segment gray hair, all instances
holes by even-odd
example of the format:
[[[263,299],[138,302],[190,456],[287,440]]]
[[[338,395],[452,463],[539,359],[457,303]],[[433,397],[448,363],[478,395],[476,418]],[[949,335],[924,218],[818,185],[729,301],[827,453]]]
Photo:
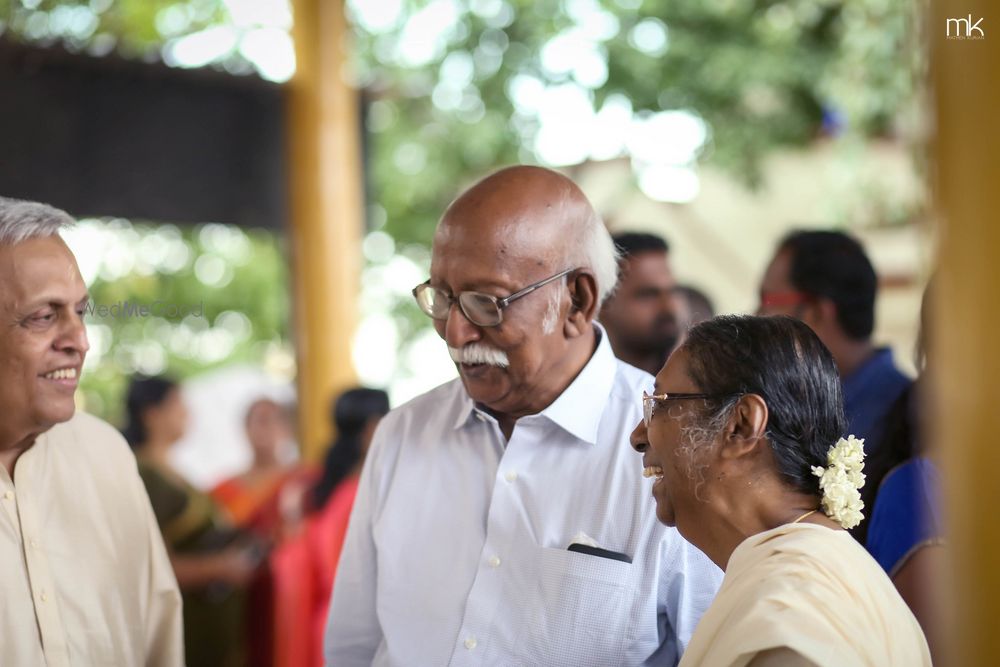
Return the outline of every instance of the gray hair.
[[[606,299],[614,290],[618,281],[618,267],[621,254],[616,247],[609,232],[598,214],[592,210],[579,235],[568,249],[567,266],[587,267],[593,271],[597,285],[598,293],[598,310]]]
[[[43,203],[13,199],[0,196],[0,245],[16,245],[30,239],[56,236],[61,228],[74,224],[74,219],[66,212]]]
[[[740,396],[734,396],[724,400],[720,405],[713,405],[708,401],[694,401],[695,404],[702,403],[700,410],[696,404],[688,407],[690,418],[687,423],[681,425],[680,445],[674,452],[686,465],[687,476],[694,484],[695,499],[704,500],[699,493],[706,482],[705,473],[709,466],[708,460],[715,448],[715,440],[721,434],[738,403]],[[680,406],[672,406],[668,414],[671,418],[681,421],[685,409]]]
[[[584,223],[584,227],[573,243],[568,244],[565,266],[584,267],[591,269],[594,274],[598,292],[597,311],[617,286],[620,253],[611,236],[600,217],[592,209]],[[554,331],[558,322],[558,310],[563,295],[562,291],[552,290],[542,323],[543,331],[547,336]],[[564,285],[568,282],[566,276],[560,280],[559,284]]]
[[[559,309],[562,300],[563,294],[562,290],[551,289],[546,311],[543,317],[542,326],[542,331],[546,336],[554,332],[559,322]],[[566,277],[563,277],[557,284],[562,285],[566,285]]]

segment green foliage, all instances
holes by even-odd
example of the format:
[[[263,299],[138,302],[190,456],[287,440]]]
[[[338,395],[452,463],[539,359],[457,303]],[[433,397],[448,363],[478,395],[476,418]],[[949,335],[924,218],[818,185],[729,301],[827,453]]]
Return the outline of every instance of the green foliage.
[[[915,39],[918,3],[900,0],[408,0],[389,24],[370,27],[357,20],[355,77],[366,93],[372,221],[402,243],[426,244],[443,207],[467,181],[501,164],[538,161],[531,148],[538,120],[512,102],[511,87],[517,77],[530,76],[547,86],[575,81],[574,72],[545,69],[542,53],[557,38],[583,33],[605,61],[608,75],[602,82],[583,81],[597,110],[614,94],[628,99],[637,115],[666,110],[688,110],[706,121],[710,136],[700,158],[725,166],[751,185],[759,181],[761,158],[775,148],[806,145],[827,132],[866,137],[892,134],[901,115],[913,106],[924,57]],[[221,0],[0,0],[0,16],[13,34],[40,41],[60,40],[74,48],[114,45],[125,54],[145,55],[170,39],[228,21],[227,4]],[[431,11],[452,11],[454,21],[440,36],[414,32],[413,27]],[[432,41],[429,57],[407,58],[403,46],[416,40]],[[448,89],[448,79],[472,66],[468,81]],[[365,0],[350,4],[355,17],[364,16]],[[244,56],[230,52],[225,63],[234,68]]]
[[[821,138],[834,138],[847,148],[892,134],[912,140],[919,131],[919,86],[926,63],[916,38],[920,3],[902,0],[403,0],[398,15],[372,24],[364,18],[373,5],[390,12],[393,2],[348,1],[355,23],[353,77],[364,92],[370,228],[385,231],[422,267],[435,223],[450,200],[472,180],[503,164],[539,162],[534,142],[539,130],[539,115],[518,103],[514,90],[526,80],[540,90],[565,84],[582,87],[595,112],[612,100],[627,100],[636,119],[663,111],[685,111],[705,121],[708,137],[695,158],[724,167],[751,186],[760,182],[762,158],[775,149],[807,146]],[[0,0],[0,29],[32,42],[60,41],[70,48],[146,57],[171,40],[229,21],[233,0]],[[180,300],[204,297],[209,322],[227,308],[246,313],[254,324],[253,341],[284,340],[285,307],[279,253],[264,244],[257,249],[265,258],[252,269],[234,268],[234,279],[214,297],[191,276],[134,276],[93,286],[98,300],[155,294]],[[572,67],[547,67],[544,55],[559,39],[585,39],[602,64],[585,76]],[[393,294],[383,306],[392,314],[403,342],[429,325],[406,294]],[[208,365],[171,349],[167,367],[182,375]],[[139,344],[147,329],[122,327],[113,331],[116,348]],[[241,53],[232,50],[216,63],[236,72],[251,68]],[[910,220],[916,213],[887,201],[881,204],[892,220]],[[442,30],[428,29],[428,18],[449,16]],[[234,347],[232,359],[251,352],[251,341]],[[101,366],[95,375],[112,385],[110,366]],[[188,243],[197,244],[200,232],[183,232]]]
[[[57,41],[72,50],[86,49],[101,55],[114,50],[127,57],[155,56],[166,39],[179,34],[192,33],[226,21],[225,5],[218,0],[190,0],[184,3],[173,0],[0,0],[0,20],[13,35],[25,40],[46,43]]]
[[[573,73],[548,71],[543,64],[544,51],[554,38],[580,31],[598,35],[590,20],[602,16],[605,33],[592,39],[608,65],[605,82],[589,86],[595,111],[613,94],[629,99],[637,116],[665,110],[688,110],[706,121],[710,136],[700,158],[721,165],[752,185],[759,182],[761,159],[776,148],[803,146],[826,134],[844,134],[863,138],[891,133],[901,112],[914,105],[923,56],[915,43],[916,5],[905,0],[564,0],[475,0],[462,4],[457,22],[434,58],[417,66],[399,57],[399,45],[408,37],[407,25],[429,3],[408,3],[392,28],[375,32],[357,29],[358,78],[375,100],[368,113],[373,199],[385,208],[386,230],[398,239],[427,242],[434,223],[449,199],[472,177],[503,163],[537,160],[530,150],[537,122],[511,102],[510,85],[517,76],[528,75],[550,86],[574,81]],[[476,66],[458,109],[441,109],[434,92],[451,57],[470,56]],[[649,48],[649,31],[666,36],[661,48]],[[426,158],[412,166],[407,158],[415,154]],[[490,56],[499,49],[503,56],[498,60]]]
[[[121,399],[128,377],[134,373],[165,373],[181,379],[229,363],[279,364],[288,359],[289,293],[287,269],[281,242],[269,232],[218,225],[205,225],[180,229],[171,225],[134,225],[122,220],[107,222],[87,220],[67,235],[85,273],[96,274],[89,282],[91,305],[86,316],[92,347],[81,387],[86,408],[113,421],[120,416]]]

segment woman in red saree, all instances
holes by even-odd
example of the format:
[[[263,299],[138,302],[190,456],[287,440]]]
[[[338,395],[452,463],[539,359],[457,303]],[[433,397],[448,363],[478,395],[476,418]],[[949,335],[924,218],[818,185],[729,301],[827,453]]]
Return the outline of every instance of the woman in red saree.
[[[250,530],[266,540],[276,538],[281,522],[278,498],[283,485],[296,470],[282,461],[281,449],[290,443],[292,433],[288,415],[283,407],[271,399],[258,399],[251,404],[247,411],[245,419],[246,434],[253,452],[253,462],[248,470],[219,484],[212,490],[211,495],[227,512],[232,522],[242,529]]]
[[[286,490],[293,486],[289,482],[307,473],[285,463],[282,449],[291,446],[292,428],[286,409],[273,400],[262,398],[253,402],[247,410],[245,418],[246,435],[253,453],[253,461],[250,468],[243,473],[222,482],[211,491],[212,498],[223,508],[231,522],[240,529],[255,536],[266,550],[278,543],[283,529],[282,500]],[[272,576],[269,568],[262,568],[251,582],[247,592],[247,651],[249,667],[269,667],[273,664],[274,622],[275,615]]]
[[[334,579],[365,455],[378,422],[389,409],[388,396],[381,390],[358,388],[345,392],[335,402],[333,417],[338,437],[328,450],[320,479],[309,493],[308,504],[311,509],[299,530],[290,536],[271,554],[271,570],[274,578],[275,626],[275,667],[321,667],[323,663],[322,644]]]

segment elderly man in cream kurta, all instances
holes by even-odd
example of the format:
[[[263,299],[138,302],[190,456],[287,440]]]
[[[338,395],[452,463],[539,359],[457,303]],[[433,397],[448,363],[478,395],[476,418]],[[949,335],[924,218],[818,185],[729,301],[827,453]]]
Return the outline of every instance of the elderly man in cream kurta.
[[[89,415],[75,411],[74,394],[88,345],[82,318],[88,296],[74,257],[58,235],[58,228],[72,222],[68,215],[45,205],[0,198],[0,666],[23,667],[181,665],[183,661],[181,603],[176,581],[133,456],[125,442],[111,426]]]

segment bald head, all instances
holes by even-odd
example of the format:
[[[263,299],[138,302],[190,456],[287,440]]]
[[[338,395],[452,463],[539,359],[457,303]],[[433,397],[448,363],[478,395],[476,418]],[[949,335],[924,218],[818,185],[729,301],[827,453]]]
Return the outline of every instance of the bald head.
[[[617,277],[617,257],[610,237],[599,217],[584,194],[572,180],[553,170],[532,166],[516,166],[503,169],[481,180],[456,199],[447,209],[435,234],[435,246],[445,241],[470,240],[490,244],[500,257],[514,263],[528,262],[552,271],[578,267],[589,269],[594,275],[601,301],[613,290]]]
[[[562,233],[596,215],[590,204],[574,183],[559,173],[539,167],[517,166],[504,169],[481,180],[456,199],[443,215],[441,227],[448,228],[455,226],[500,234],[528,235],[537,239]]]
[[[614,286],[617,276],[617,257],[609,234],[580,189],[567,178],[549,169],[522,166],[505,169],[485,178],[456,199],[445,213],[435,234],[428,286],[448,308],[434,319],[437,332],[447,342],[469,395],[495,412],[507,434],[519,416],[536,413],[552,402],[576,376],[593,353],[596,335],[592,322],[601,301]],[[484,301],[497,323],[485,323],[474,313]]]

